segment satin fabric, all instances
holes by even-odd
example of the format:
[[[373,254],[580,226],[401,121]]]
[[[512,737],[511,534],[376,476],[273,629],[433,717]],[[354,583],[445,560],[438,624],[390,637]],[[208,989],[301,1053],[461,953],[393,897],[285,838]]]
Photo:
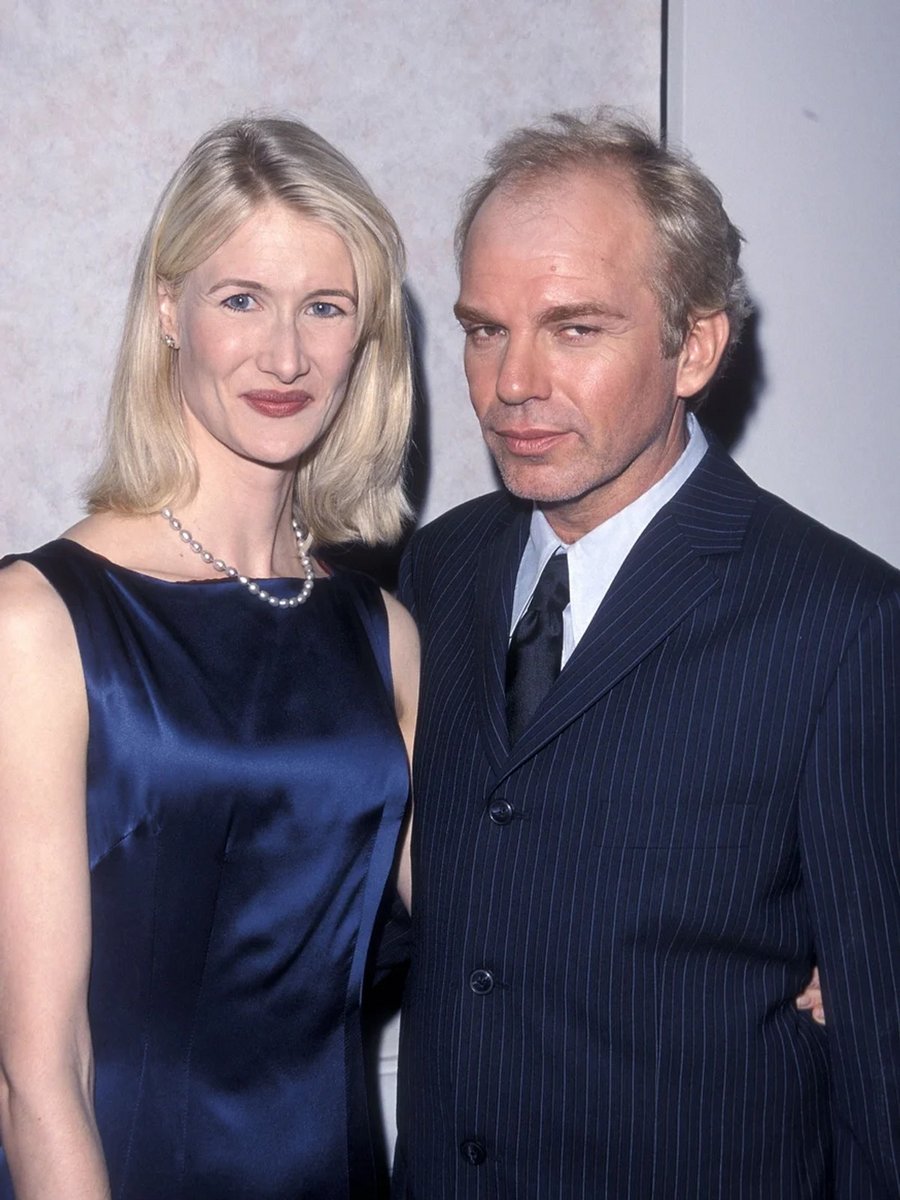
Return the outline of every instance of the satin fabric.
[[[115,1200],[354,1200],[375,1194],[375,1172],[363,1074],[360,1009],[370,941],[392,863],[408,794],[408,769],[391,696],[386,619],[380,593],[369,580],[348,572],[317,582],[307,603],[298,609],[273,610],[227,579],[194,584],[166,582],[121,568],[66,539],[23,556],[46,576],[68,606],[76,631],[89,699],[87,822],[92,879],[93,939],[89,1007],[96,1065],[96,1112]],[[276,580],[265,585],[277,597],[293,594],[302,581]],[[13,1195],[0,1153],[0,1197]]]

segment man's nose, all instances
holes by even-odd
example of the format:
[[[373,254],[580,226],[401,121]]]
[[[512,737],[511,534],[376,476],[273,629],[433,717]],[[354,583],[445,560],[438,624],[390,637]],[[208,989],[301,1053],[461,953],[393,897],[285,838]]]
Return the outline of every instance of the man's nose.
[[[497,396],[503,402],[510,405],[521,404],[533,399],[543,399],[550,395],[550,383],[547,368],[542,354],[531,337],[514,338],[510,337],[505,348],[497,380]]]

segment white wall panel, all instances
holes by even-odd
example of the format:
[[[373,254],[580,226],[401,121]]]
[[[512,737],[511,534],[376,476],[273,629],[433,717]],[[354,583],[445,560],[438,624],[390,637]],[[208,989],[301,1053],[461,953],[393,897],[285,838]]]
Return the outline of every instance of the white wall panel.
[[[900,170],[897,116],[900,111],[900,7],[895,0],[858,0],[851,4],[827,0],[669,0],[669,131],[684,143],[723,191],[729,213],[747,236],[746,268],[758,310],[758,388],[735,455],[758,482],[893,562],[900,563],[900,289],[897,282]]]
[[[158,193],[197,135],[219,120],[251,110],[294,113],[332,140],[360,166],[394,212],[407,241],[410,260],[409,287],[421,317],[430,478],[423,511],[426,518],[494,486],[461,371],[462,340],[450,312],[456,291],[450,241],[459,194],[482,166],[483,154],[504,131],[550,111],[607,102],[625,104],[655,123],[658,117],[660,0],[549,0],[545,3],[339,0],[323,5],[284,0],[225,5],[209,0],[159,6],[139,0],[6,0],[0,20],[0,86],[3,98],[0,252],[0,356],[4,389],[0,398],[0,552],[29,548],[56,535],[79,515],[78,489],[95,456],[133,258]],[[392,1107],[395,1028],[391,1027],[382,1062],[387,1107]]]
[[[660,8],[658,0],[555,0],[541,4],[379,0],[337,0],[325,5],[279,0],[226,6],[212,0],[162,6],[131,0],[97,0],[84,6],[61,0],[7,0],[0,23],[0,82],[3,98],[0,255],[0,347],[5,385],[0,429],[0,550],[23,549],[53,536],[78,515],[77,489],[95,452],[133,255],[158,193],[184,153],[203,130],[223,118],[250,110],[286,111],[303,118],[350,155],[393,209],[409,245],[411,292],[421,312],[431,468],[426,517],[493,485],[469,403],[460,367],[461,341],[450,312],[456,289],[449,242],[459,193],[481,166],[484,152],[504,130],[551,110],[615,100],[657,119]]]

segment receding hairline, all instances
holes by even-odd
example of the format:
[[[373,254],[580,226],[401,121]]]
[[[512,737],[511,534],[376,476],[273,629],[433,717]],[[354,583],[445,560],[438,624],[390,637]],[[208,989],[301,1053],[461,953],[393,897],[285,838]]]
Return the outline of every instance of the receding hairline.
[[[485,209],[493,201],[518,203],[534,206],[537,212],[552,213],[554,203],[566,181],[576,179],[589,183],[593,181],[621,183],[618,194],[634,212],[642,217],[648,233],[647,252],[642,271],[645,281],[652,287],[665,260],[665,253],[652,212],[642,196],[633,170],[617,155],[609,160],[579,161],[556,165],[540,165],[517,171],[502,179],[483,197],[482,201],[472,213],[459,249],[458,270],[460,277],[471,232]],[[602,206],[598,198],[597,212],[602,214]]]
[[[558,164],[539,164],[513,171],[499,180],[481,199],[479,204],[467,214],[467,220],[460,231],[463,235],[458,246],[460,264],[473,227],[487,205],[493,201],[508,201],[534,205],[538,209],[545,204],[549,212],[565,183],[572,180],[621,182],[621,196],[630,203],[636,211],[645,217],[656,242],[656,227],[651,210],[641,193],[636,172],[630,165],[625,155],[612,154],[596,160],[574,159]]]

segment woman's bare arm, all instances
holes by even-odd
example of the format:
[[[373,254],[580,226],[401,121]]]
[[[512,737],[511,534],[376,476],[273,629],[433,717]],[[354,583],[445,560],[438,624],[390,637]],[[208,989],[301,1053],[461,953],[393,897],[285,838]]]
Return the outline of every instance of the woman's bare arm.
[[[86,1005],[90,954],[90,902],[85,805],[85,761],[88,717],[84,683],[73,627],[63,602],[38,572],[22,562],[0,572],[0,1133],[18,1200],[102,1200],[110,1195],[107,1175],[93,1114],[93,1067]]]
[[[389,624],[391,659],[397,716],[406,743],[408,756],[411,764],[418,703],[419,677],[419,639],[415,623],[406,609],[394,597],[384,594]],[[410,849],[411,817],[406,821],[399,863],[397,888],[408,910],[411,907]]]

